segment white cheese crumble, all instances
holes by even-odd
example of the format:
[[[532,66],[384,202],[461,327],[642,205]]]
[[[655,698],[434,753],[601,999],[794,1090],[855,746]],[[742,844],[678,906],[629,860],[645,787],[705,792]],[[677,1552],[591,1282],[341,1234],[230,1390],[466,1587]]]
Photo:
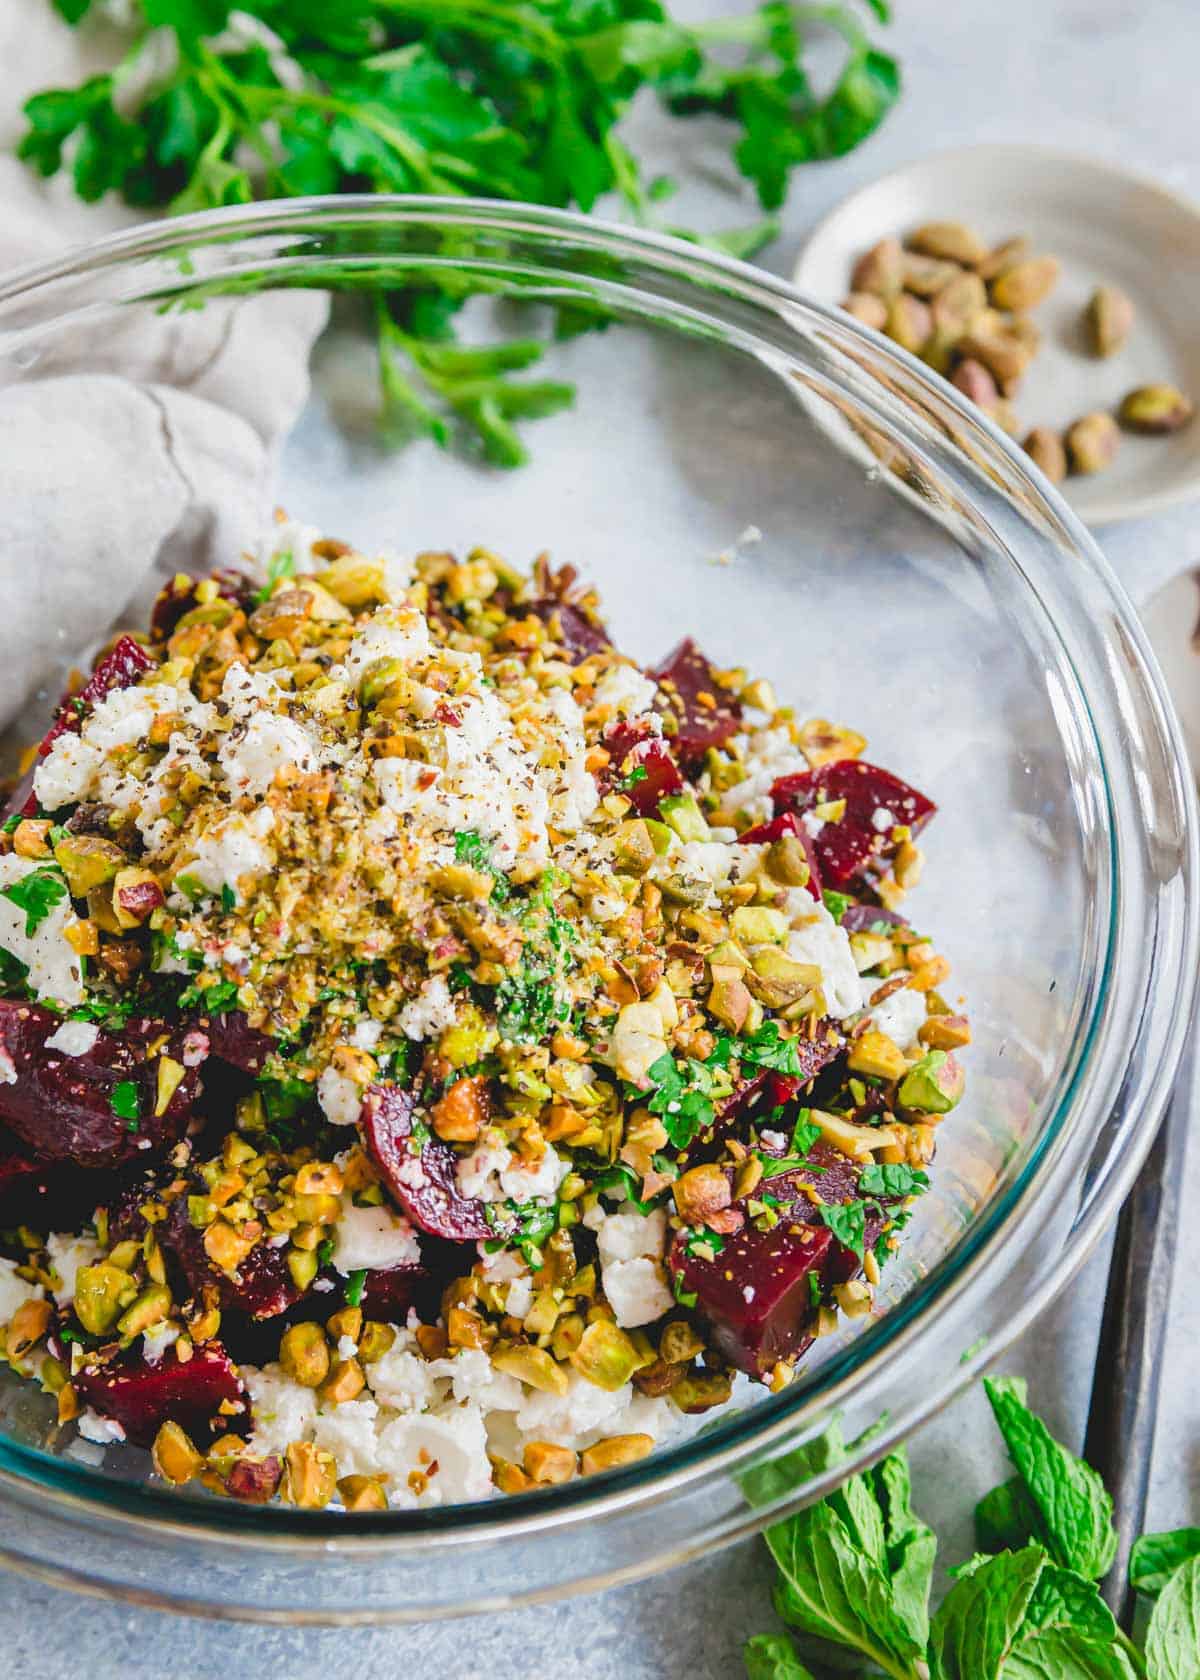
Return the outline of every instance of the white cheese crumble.
[[[429,657],[432,647],[427,621],[422,613],[411,607],[391,607],[377,611],[371,621],[351,641],[343,662],[344,675],[356,687],[369,667],[379,659],[392,658],[407,663]]]
[[[80,1268],[95,1264],[100,1258],[102,1251],[93,1239],[85,1235],[77,1236],[65,1233],[52,1233],[47,1237],[46,1248],[52,1272],[58,1281],[51,1290],[59,1306],[68,1305],[74,1298],[76,1278]]]
[[[489,1202],[507,1200],[522,1204],[535,1200],[551,1200],[570,1167],[549,1144],[535,1162],[515,1156],[501,1141],[485,1136],[472,1151],[457,1162],[458,1186],[465,1197]]]
[[[893,1040],[900,1048],[905,1049],[914,1041],[927,1016],[926,998],[924,993],[905,987],[894,992],[869,1011],[869,1016],[873,1026]],[[868,988],[873,982],[863,981]]]
[[[246,816],[235,813],[197,842],[194,857],[181,872],[214,894],[224,886],[235,889],[245,877],[255,878],[267,872],[274,863],[274,851],[265,841],[274,826],[274,812],[265,804]]]
[[[293,766],[304,773],[313,770],[318,762],[313,741],[303,726],[290,718],[263,711],[255,715],[228,736],[218,752],[218,762],[234,797],[251,796],[260,797],[268,791],[277,773],[286,766]]]
[[[45,1041],[45,1049],[56,1050],[69,1057],[77,1057],[88,1054],[94,1047],[100,1035],[100,1028],[93,1022],[68,1020],[61,1023],[54,1033]]]
[[[343,1212],[334,1229],[333,1265],[343,1276],[360,1269],[385,1270],[419,1263],[421,1250],[417,1234],[410,1222],[386,1204],[360,1207],[352,1204],[348,1197],[343,1199]]]
[[[400,1028],[409,1039],[418,1041],[436,1036],[453,1024],[456,1017],[456,1002],[443,975],[432,975],[423,982],[417,996],[404,1006],[398,1018]]]
[[[674,1299],[662,1265],[667,1239],[666,1214],[660,1209],[644,1217],[634,1209],[607,1215],[598,1229],[597,1238],[604,1292],[620,1326],[632,1328],[652,1322],[671,1309]]]
[[[817,966],[821,970],[823,991],[828,1014],[835,1019],[843,1019],[862,1010],[864,991],[851,950],[848,935],[823,905],[814,900],[805,888],[794,888],[786,893],[787,911],[792,920],[792,928],[786,943],[787,954],[798,962]]]
[[[75,920],[70,898],[64,891],[63,897],[48,910],[31,933],[27,932],[26,911],[0,895],[0,946],[28,968],[28,982],[40,998],[71,1006],[83,1001],[84,991],[79,957],[65,936],[66,927]],[[37,861],[10,854],[0,858],[0,888],[13,886],[40,867]]]
[[[319,1104],[327,1120],[334,1125],[353,1125],[357,1123],[362,1107],[362,1091],[358,1084],[331,1064],[322,1071],[317,1081],[317,1095]]]
[[[595,686],[592,697],[594,705],[614,714],[627,717],[638,715],[651,709],[658,692],[657,685],[630,663],[614,666],[603,674]]]
[[[45,1290],[39,1285],[32,1285],[17,1275],[16,1262],[0,1256],[0,1324],[7,1324],[21,1305],[30,1300],[43,1298]]]
[[[125,1431],[122,1425],[114,1419],[103,1417],[96,1413],[91,1407],[86,1407],[77,1420],[77,1428],[80,1435],[86,1440],[95,1444],[102,1445],[125,1440]]]

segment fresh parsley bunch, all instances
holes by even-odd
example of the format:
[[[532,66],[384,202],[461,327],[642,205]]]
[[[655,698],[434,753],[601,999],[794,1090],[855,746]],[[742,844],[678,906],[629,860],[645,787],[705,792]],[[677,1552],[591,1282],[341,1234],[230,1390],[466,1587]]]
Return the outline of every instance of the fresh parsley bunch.
[[[1140,1647],[1119,1629],[1096,1584],[1109,1568],[1116,1549],[1111,1502],[1098,1474],[1057,1442],[1026,1404],[1024,1383],[1000,1377],[984,1385],[1017,1474],[979,1502],[975,1519],[980,1552],[954,1572],[954,1585],[932,1617],[929,1604],[936,1548],[934,1532],[913,1512],[907,1460],[900,1449],[826,1498],[765,1531],[777,1569],[774,1602],[778,1613],[799,1638],[769,1633],[752,1638],[744,1651],[748,1680],[810,1680],[833,1669],[886,1675],[895,1680],[1200,1680],[1200,1529],[1142,1537],[1131,1559],[1131,1580],[1152,1605]],[[757,1504],[776,1498],[797,1482],[845,1461],[845,1448],[837,1429],[746,1477],[746,1495]]]
[[[136,23],[126,57],[109,73],[29,99],[20,155],[45,177],[69,168],[78,195],[91,202],[112,191],[139,208],[190,211],[270,197],[369,191],[481,196],[587,209],[614,193],[638,220],[655,222],[675,183],[651,173],[620,137],[621,120],[641,88],[652,87],[675,115],[718,114],[733,125],[733,158],[768,212],[781,206],[795,165],[846,153],[873,131],[898,96],[899,76],[895,61],[873,45],[859,22],[858,0],[814,6],[771,0],[742,15],[689,26],[672,17],[662,0],[134,0]],[[456,344],[453,323],[469,288],[448,278],[381,297],[378,312],[381,382],[387,422],[402,435],[464,436],[492,463],[512,467],[526,458],[515,424],[559,410],[573,399],[571,386],[513,377],[542,356],[543,344],[524,338],[479,347]],[[828,93],[816,91],[804,69],[805,43],[817,26],[840,33],[846,48],[841,73]],[[703,241],[748,256],[776,231],[771,221]],[[71,25],[106,10],[107,0],[52,0]],[[558,316],[562,333],[597,322],[576,312]],[[887,19],[887,0],[860,0],[880,21]]]

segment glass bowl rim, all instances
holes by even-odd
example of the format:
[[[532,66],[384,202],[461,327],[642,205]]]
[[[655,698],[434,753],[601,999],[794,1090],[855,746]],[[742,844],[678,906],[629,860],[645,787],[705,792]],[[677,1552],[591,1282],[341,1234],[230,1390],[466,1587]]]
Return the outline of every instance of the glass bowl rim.
[[[670,236],[568,211],[464,197],[370,194],[265,201],[144,223],[0,275],[0,347],[6,330],[1,311],[18,300],[53,293],[54,286],[202,244],[217,246],[255,235],[311,232],[348,226],[433,224],[536,237],[559,235],[576,250],[636,257],[650,269],[695,284],[709,277],[752,308],[795,311],[863,344],[972,427],[1008,472],[1048,505],[1079,560],[1089,567],[1139,658],[1187,815],[1182,872],[1188,887],[1180,962],[1179,1008],[1165,1054],[1149,1085],[1136,1133],[1102,1182],[1081,1204],[1063,1264],[1012,1311],[986,1344],[933,1385],[926,1401],[837,1468],[807,1483],[794,1504],[814,1499],[933,1417],[1027,1328],[1078,1270],[1126,1196],[1152,1141],[1182,1051],[1198,979],[1197,829],[1194,794],[1178,721],[1132,605],[1087,529],[1019,447],[952,387],[891,341],[762,268]],[[784,1392],[723,1419],[713,1431],[662,1449],[629,1469],[508,1500],[375,1515],[246,1508],[189,1501],[168,1490],[120,1483],[95,1471],[0,1439],[0,1486],[26,1499],[32,1478],[12,1466],[29,1466],[38,1498],[71,1512],[167,1538],[274,1549],[394,1553],[451,1542],[481,1543],[519,1537],[621,1511],[711,1478],[797,1436],[795,1414],[803,1401],[834,1401],[918,1333],[933,1302],[958,1296],[990,1274],[992,1261],[1022,1235],[1049,1151],[1072,1120],[1080,1079],[1095,1051],[1110,993],[1112,936],[1120,895],[1109,770],[1082,684],[1080,692],[1105,781],[1111,877],[1103,973],[1087,1016],[1074,1028],[1078,1049],[1044,1133],[1017,1177],[981,1217],[982,1230],[959,1238],[962,1260],[912,1317],[899,1304],[883,1317],[898,1327],[834,1382],[831,1391]],[[713,314],[719,298],[709,291],[696,312]],[[750,1533],[787,1504],[742,1525]],[[121,1504],[133,1494],[141,1509]]]

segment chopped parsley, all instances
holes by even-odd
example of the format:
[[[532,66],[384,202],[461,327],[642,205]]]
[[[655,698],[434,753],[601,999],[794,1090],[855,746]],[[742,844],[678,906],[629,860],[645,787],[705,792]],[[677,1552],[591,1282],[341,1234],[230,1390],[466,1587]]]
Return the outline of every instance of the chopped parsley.
[[[558,1226],[557,1204],[539,1201],[521,1204],[510,1202],[485,1204],[485,1216],[493,1229],[502,1234],[494,1245],[496,1250],[506,1246],[516,1247],[532,1270],[540,1270],[544,1264],[543,1246]],[[493,1251],[493,1244],[488,1242],[488,1250]]]
[[[208,985],[203,985],[198,981],[191,984],[181,992],[177,1001],[180,1009],[198,1007],[210,1015],[222,1015],[236,1008],[238,1001],[239,983],[228,980],[220,980]]]
[[[332,1238],[325,1238],[319,1244],[316,1251],[319,1267],[323,1268],[331,1262],[335,1246]]]
[[[797,1157],[806,1157],[821,1135],[821,1128],[809,1119],[810,1111],[807,1107],[798,1112],[790,1143],[790,1152]]]
[[[55,866],[43,866],[35,869],[16,881],[0,889],[0,895],[24,912],[26,918],[25,929],[26,937],[31,937],[57,904],[61,903],[68,895],[67,882]]]
[[[686,1308],[694,1308],[697,1304],[698,1297],[697,1292],[687,1290],[682,1272],[678,1271],[672,1274],[672,1290],[675,1300],[682,1306]]]
[[[267,565],[267,582],[257,593],[255,597],[256,605],[261,605],[270,597],[275,586],[281,580],[295,576],[295,561],[293,553],[289,549],[272,554]]]
[[[767,1020],[755,1033],[731,1043],[732,1053],[744,1063],[777,1072],[786,1076],[803,1077],[805,1070],[800,1060],[797,1042],[794,1038],[785,1038],[780,1035],[778,1023],[774,1020]]]
[[[497,905],[505,903],[510,896],[511,888],[506,875],[493,861],[493,845],[475,830],[459,830],[455,836],[455,861],[491,878],[493,883],[490,898]]]
[[[647,1215],[655,1209],[665,1192],[649,1200],[642,1199],[640,1175],[625,1162],[617,1161],[591,1174],[591,1185],[596,1191],[614,1190],[635,1207],[640,1214]],[[668,1163],[667,1167],[659,1168],[659,1157],[655,1157],[654,1164],[657,1170],[668,1171],[675,1176],[674,1163]]]
[[[646,1101],[649,1111],[660,1117],[672,1145],[677,1149],[686,1149],[696,1135],[713,1124],[716,1112],[713,1097],[727,1094],[726,1090],[718,1088],[717,1076],[723,1065],[718,1061],[714,1073],[713,1058],[704,1063],[690,1057],[680,1064],[670,1053],[664,1053],[650,1067],[647,1074],[656,1087]]]
[[[351,1306],[357,1306],[361,1303],[367,1276],[366,1269],[359,1269],[351,1273],[345,1289],[345,1302]]]
[[[227,913],[232,911],[237,907],[238,899],[235,890],[227,883],[223,883],[221,888],[220,899],[222,910]]]
[[[6,992],[19,991],[24,985],[28,975],[28,966],[6,949],[0,946],[0,987]]]
[[[629,792],[648,778],[648,769],[643,765],[636,765],[619,781],[618,786],[621,792]]]
[[[822,896],[825,908],[828,910],[834,921],[840,924],[847,910],[853,902],[849,896],[836,891],[827,889],[823,891]]]
[[[724,1237],[720,1234],[703,1227],[687,1229],[684,1238],[684,1246],[688,1257],[711,1261],[719,1255],[724,1247]]]
[[[128,1130],[135,1131],[140,1112],[140,1100],[138,1088],[133,1080],[124,1080],[117,1083],[111,1094],[110,1107],[115,1115],[129,1123]]]
[[[814,1309],[819,1309],[822,1304],[822,1292],[819,1274],[815,1271],[809,1271],[808,1278],[810,1303]]]

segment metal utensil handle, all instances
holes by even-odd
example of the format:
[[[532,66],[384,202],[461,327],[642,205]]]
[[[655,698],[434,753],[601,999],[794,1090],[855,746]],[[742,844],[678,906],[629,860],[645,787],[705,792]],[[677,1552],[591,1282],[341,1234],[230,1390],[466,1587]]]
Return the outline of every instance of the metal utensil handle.
[[[1129,1552],[1144,1527],[1180,1208],[1183,1167],[1192,1110],[1197,1051],[1194,1038],[1181,1067],[1165,1119],[1118,1221],[1095,1365],[1084,1456],[1100,1472],[1112,1496],[1118,1545],[1115,1561],[1102,1586],[1105,1600],[1128,1632],[1136,1597],[1128,1584]]]

